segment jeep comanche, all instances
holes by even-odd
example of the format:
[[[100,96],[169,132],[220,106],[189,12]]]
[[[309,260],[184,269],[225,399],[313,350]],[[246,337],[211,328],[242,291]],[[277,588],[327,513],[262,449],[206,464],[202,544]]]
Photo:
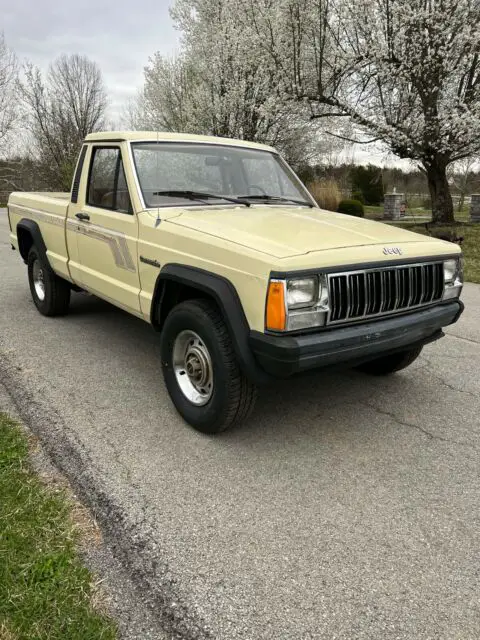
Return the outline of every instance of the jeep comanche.
[[[258,385],[307,370],[333,365],[351,366],[369,374],[385,375],[407,367],[420,353],[422,346],[442,336],[442,328],[455,322],[461,313],[462,255],[457,245],[376,222],[322,210],[278,153],[270,147],[238,140],[152,132],[108,132],[88,135],[81,150],[70,193],[11,193],[8,203],[11,242],[27,264],[31,295],[39,312],[50,317],[68,312],[71,290],[90,292],[150,323],[160,333],[162,369],[166,387],[177,410],[190,425],[205,433],[217,433],[246,418],[253,408]]]

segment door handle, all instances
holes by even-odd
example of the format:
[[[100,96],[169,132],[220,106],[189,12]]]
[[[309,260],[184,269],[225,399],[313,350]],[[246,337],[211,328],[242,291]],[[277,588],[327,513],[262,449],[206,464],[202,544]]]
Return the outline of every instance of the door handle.
[[[79,213],[75,214],[75,216],[76,218],[82,221],[88,221],[90,220],[90,216],[88,214],[84,213]]]

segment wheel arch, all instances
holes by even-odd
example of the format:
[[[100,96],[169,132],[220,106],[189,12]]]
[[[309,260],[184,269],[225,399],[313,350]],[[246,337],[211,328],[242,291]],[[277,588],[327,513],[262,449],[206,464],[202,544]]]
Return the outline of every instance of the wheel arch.
[[[47,253],[47,249],[38,223],[29,219],[22,218],[17,225],[17,235],[19,251],[24,262],[27,263],[28,259],[28,254],[32,246],[35,245],[40,252],[45,260],[49,264]]]
[[[185,300],[195,298],[205,298],[213,300],[217,306],[227,326],[239,364],[244,372],[250,379],[258,384],[265,383],[272,378],[260,367],[255,358],[249,344],[250,329],[239,297],[236,289],[230,281],[222,276],[197,268],[173,263],[164,265],[157,279],[153,295],[150,320],[155,330],[161,331],[166,318],[171,310],[179,303]]]

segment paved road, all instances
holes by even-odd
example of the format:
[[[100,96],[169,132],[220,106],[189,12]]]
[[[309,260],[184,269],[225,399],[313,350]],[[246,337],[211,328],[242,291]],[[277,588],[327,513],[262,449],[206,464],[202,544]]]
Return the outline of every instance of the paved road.
[[[387,379],[372,379],[352,372],[316,375],[279,384],[262,392],[254,417],[245,427],[217,438],[202,437],[184,425],[171,406],[161,378],[157,335],[147,325],[88,295],[74,295],[71,315],[62,319],[45,319],[38,314],[29,298],[25,268],[8,245],[6,219],[0,216],[0,375],[25,417],[35,425],[59,463],[73,478],[79,491],[91,503],[117,553],[125,561],[165,624],[190,639],[211,637],[223,640],[350,639],[477,639],[480,627],[480,472],[479,442],[480,428],[480,286],[467,285],[464,297],[468,309],[460,323],[449,330],[446,338],[426,348],[423,355],[408,371]]]

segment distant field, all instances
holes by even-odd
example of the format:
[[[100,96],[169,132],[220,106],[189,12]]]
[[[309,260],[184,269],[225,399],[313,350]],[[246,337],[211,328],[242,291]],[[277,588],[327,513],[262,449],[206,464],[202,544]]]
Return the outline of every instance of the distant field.
[[[383,205],[375,206],[365,205],[364,209],[367,218],[376,219],[382,218],[384,209]],[[431,210],[419,207],[417,208],[407,208],[406,213],[407,216],[417,216],[422,218],[427,217],[431,218]]]
[[[462,245],[465,261],[465,280],[471,282],[480,283],[480,224],[470,224],[461,222],[454,227],[457,236],[464,238]],[[405,223],[400,223],[402,227],[421,234],[428,235],[425,226]],[[435,233],[440,234],[443,232],[448,233],[452,231],[452,227],[436,228]],[[395,225],[399,223],[390,223]]]
[[[383,205],[376,206],[368,205],[364,205],[364,209],[366,217],[371,218],[375,218],[382,217],[383,215]]]
[[[458,237],[463,237],[462,249],[464,253],[465,261],[465,280],[471,282],[480,283],[480,224],[471,224],[468,222],[469,218],[469,211],[465,210],[460,213],[456,212],[455,216],[457,223],[453,228]],[[422,217],[421,221],[417,224],[413,220],[388,223],[400,226],[421,234],[429,235],[424,225],[431,217],[431,211],[422,208],[418,208],[407,210],[407,216],[417,216]],[[367,218],[374,219],[381,219],[383,215],[383,206],[365,206],[365,213]],[[435,234],[448,233],[452,231],[452,227],[440,227],[435,230]]]
[[[432,213],[430,209],[425,209],[421,207],[415,208],[407,208],[406,213],[407,217],[420,217],[424,223],[424,218],[432,219],[431,218]],[[365,217],[372,219],[383,219],[383,205],[377,206],[365,205],[364,209],[365,211]],[[462,212],[455,211],[455,219],[463,222],[469,220],[469,209],[465,207]]]

